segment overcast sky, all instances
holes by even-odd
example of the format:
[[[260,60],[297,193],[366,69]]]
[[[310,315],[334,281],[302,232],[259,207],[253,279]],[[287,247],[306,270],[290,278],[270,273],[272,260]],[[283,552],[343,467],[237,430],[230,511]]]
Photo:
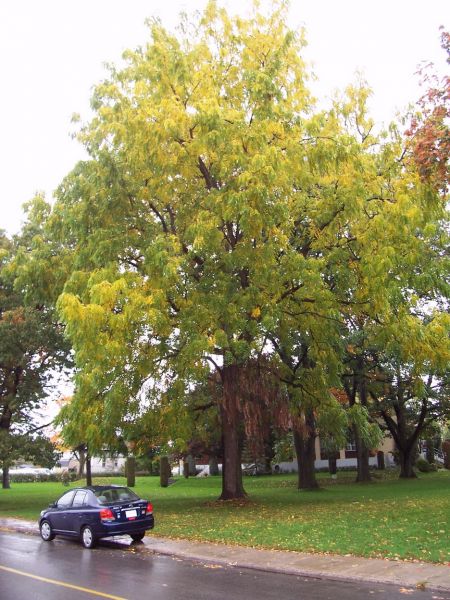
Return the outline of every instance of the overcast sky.
[[[64,176],[84,154],[81,146],[70,137],[72,113],[88,117],[91,87],[105,76],[104,62],[119,62],[122,50],[144,44],[147,38],[146,18],[156,14],[170,29],[176,25],[181,9],[190,12],[205,6],[206,0],[10,0],[0,0],[0,74],[1,78],[0,111],[1,124],[0,143],[1,190],[0,203],[0,227],[12,233],[19,229],[22,217],[21,205],[39,191],[45,192],[48,199]],[[420,94],[415,73],[420,61],[434,61],[444,73],[444,54],[439,45],[439,25],[449,28],[450,4],[447,0],[291,0],[290,26],[305,25],[308,42],[306,56],[314,65],[314,70],[319,79],[316,94],[330,95],[335,88],[343,88],[352,81],[357,70],[362,71],[374,91],[372,106],[374,118],[386,122]],[[251,0],[224,0],[220,2],[233,12],[245,10]]]

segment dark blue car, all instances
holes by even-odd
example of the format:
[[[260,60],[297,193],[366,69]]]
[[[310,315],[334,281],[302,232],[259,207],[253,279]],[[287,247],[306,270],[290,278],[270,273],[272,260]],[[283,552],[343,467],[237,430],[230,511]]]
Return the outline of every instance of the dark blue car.
[[[67,492],[57,501],[41,512],[39,523],[42,540],[49,541],[57,535],[61,535],[80,538],[85,548],[92,548],[99,538],[111,536],[127,534],[135,541],[142,540],[146,531],[154,527],[153,507],[151,503],[139,497],[127,487],[109,485],[111,486],[93,486],[74,489]]]

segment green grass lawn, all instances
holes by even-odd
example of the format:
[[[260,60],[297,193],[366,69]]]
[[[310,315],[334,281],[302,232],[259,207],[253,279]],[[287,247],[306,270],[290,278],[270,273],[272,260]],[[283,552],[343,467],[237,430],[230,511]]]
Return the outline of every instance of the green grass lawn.
[[[296,475],[281,475],[266,477],[246,477],[244,483],[250,499],[247,503],[215,502],[220,493],[221,483],[220,477],[179,479],[170,488],[159,488],[159,478],[138,477],[135,492],[153,501],[156,521],[155,535],[286,550],[358,555],[362,556],[420,560],[445,563],[450,561],[450,471],[441,471],[437,473],[421,474],[420,479],[408,481],[393,479],[388,476],[371,484],[362,485],[353,483],[354,473],[340,473],[337,482],[321,475],[322,490],[312,492],[299,492],[296,488]],[[59,483],[12,484],[11,490],[0,490],[0,516],[37,519],[40,510],[67,490]],[[125,478],[102,480],[96,478],[95,483],[108,482],[125,483]]]

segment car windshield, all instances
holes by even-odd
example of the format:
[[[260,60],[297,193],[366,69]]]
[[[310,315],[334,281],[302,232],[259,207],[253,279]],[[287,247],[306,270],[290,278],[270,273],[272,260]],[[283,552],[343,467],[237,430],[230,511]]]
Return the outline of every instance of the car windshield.
[[[99,504],[108,504],[118,502],[128,502],[138,500],[139,498],[134,492],[129,489],[125,487],[119,487],[115,488],[105,488],[93,491],[98,500]]]

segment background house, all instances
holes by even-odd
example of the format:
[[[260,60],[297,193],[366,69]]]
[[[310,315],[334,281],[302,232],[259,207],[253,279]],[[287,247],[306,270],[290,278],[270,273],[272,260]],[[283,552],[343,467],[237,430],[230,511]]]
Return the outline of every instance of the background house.
[[[395,449],[395,445],[393,439],[389,437],[385,437],[379,447],[373,450],[369,459],[369,466],[377,466],[377,452],[381,451],[384,455],[385,466],[388,467],[394,466],[393,453]],[[354,442],[349,442],[346,447],[340,450],[336,454],[337,464],[337,468],[357,467],[356,448]],[[327,453],[321,448],[319,435],[315,440],[315,469],[327,469],[329,465]],[[295,458],[289,462],[284,462],[274,463],[273,470],[277,467],[280,472],[297,472],[297,463]]]

